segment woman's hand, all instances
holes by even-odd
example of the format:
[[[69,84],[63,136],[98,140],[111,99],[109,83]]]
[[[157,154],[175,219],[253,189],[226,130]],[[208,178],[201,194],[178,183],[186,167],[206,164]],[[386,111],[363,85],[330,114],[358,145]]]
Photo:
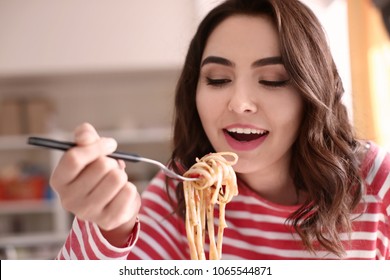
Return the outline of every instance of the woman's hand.
[[[110,138],[101,138],[90,124],[85,123],[76,128],[75,133],[75,140],[77,146],[69,150],[63,155],[53,173],[50,180],[51,186],[59,195],[63,208],[69,211],[81,219],[96,223],[102,231],[103,234],[111,244],[118,247],[125,245],[130,233],[134,226],[140,207],[140,196],[135,186],[128,181],[124,162],[113,159],[106,156],[116,150],[117,144],[115,140]]]

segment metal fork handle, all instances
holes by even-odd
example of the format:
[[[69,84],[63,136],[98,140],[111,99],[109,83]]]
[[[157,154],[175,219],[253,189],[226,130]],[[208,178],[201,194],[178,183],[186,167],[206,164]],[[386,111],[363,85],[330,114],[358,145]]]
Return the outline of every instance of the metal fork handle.
[[[77,144],[73,142],[65,141],[61,141],[47,138],[39,137],[29,137],[27,142],[28,144],[47,148],[55,149],[57,150],[66,151],[73,147],[77,146]],[[115,151],[115,152],[109,155],[108,156],[115,159],[122,159],[128,161],[134,162],[138,162],[141,161],[140,156],[136,154],[131,153],[127,153]]]
[[[168,177],[179,180],[184,181],[192,181],[199,180],[196,178],[190,178],[182,176],[172,171],[159,161],[143,157],[133,153],[129,153],[125,152],[116,151],[107,156],[116,159],[123,160],[133,162],[143,162],[152,164],[158,166]],[[69,150],[71,148],[76,146],[77,144],[73,142],[63,141],[39,137],[28,137],[28,144],[37,146],[65,151]]]
[[[183,181],[195,181],[199,179],[197,178],[192,178],[181,176],[165,166],[165,165],[158,161],[153,159],[142,157],[136,154],[117,151],[116,151],[108,156],[117,159],[121,159],[126,161],[139,162],[143,162],[155,165],[159,167],[167,176],[171,178],[176,179]]]
[[[136,159],[141,162],[149,163],[157,166],[169,177],[175,179],[183,181],[193,181],[200,180],[197,178],[192,178],[183,176],[176,173],[160,162],[156,160],[148,158],[143,157],[136,155]],[[127,158],[129,155],[129,154],[125,153],[117,152],[123,156],[123,158],[121,159]],[[134,154],[130,154],[130,159],[131,158],[135,155]]]

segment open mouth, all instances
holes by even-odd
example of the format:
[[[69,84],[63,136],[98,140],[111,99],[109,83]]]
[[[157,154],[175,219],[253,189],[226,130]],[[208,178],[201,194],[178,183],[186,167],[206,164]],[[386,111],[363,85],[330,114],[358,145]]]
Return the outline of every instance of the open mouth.
[[[229,129],[225,129],[224,132],[226,133],[232,138],[237,141],[242,142],[248,142],[260,139],[260,138],[265,136],[269,134],[269,131],[249,128],[233,128]]]

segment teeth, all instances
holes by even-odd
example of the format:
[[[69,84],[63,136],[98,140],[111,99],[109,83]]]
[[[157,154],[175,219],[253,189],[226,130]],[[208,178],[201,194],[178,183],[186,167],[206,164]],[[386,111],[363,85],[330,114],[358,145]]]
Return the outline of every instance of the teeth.
[[[264,130],[261,130],[249,128],[231,128],[227,130],[232,133],[247,134],[264,134],[268,131]]]

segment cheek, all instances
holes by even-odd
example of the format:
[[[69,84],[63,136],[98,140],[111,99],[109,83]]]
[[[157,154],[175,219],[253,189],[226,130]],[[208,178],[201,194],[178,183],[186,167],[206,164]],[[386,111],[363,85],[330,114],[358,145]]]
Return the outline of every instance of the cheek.
[[[296,135],[300,127],[302,122],[303,112],[303,104],[301,100],[300,99],[298,100],[290,100],[289,104],[284,107],[284,110],[281,110],[279,115],[280,119],[280,123],[284,125],[286,131],[290,131],[292,134]]]
[[[197,92],[196,101],[196,105],[199,117],[204,130],[206,134],[209,138],[208,131],[209,122],[210,123],[212,122],[212,118],[210,115],[210,109],[207,101],[202,94],[198,94]]]
[[[282,123],[289,124],[300,123],[302,118],[302,111],[300,106],[298,106],[294,107],[290,105],[290,107],[284,107],[284,109],[279,111],[278,117],[280,118],[280,122]]]
[[[267,110],[267,115],[272,127],[285,135],[289,134],[293,134],[295,135],[300,126],[302,121],[303,111],[303,101],[299,95],[288,94],[290,95],[285,95],[281,98],[277,100],[273,100],[272,104],[268,103],[264,109]]]
[[[208,115],[204,113],[207,112],[208,108],[207,107],[207,102],[205,102],[205,96],[198,92],[197,91],[196,98],[196,107],[200,118],[203,124],[205,116],[207,116]]]
[[[196,99],[196,104],[198,112],[198,113],[203,124],[205,124],[205,122],[209,121],[215,118],[215,115],[217,115],[220,107],[220,102],[214,98],[213,99],[213,95],[209,94],[201,90],[197,92]]]

